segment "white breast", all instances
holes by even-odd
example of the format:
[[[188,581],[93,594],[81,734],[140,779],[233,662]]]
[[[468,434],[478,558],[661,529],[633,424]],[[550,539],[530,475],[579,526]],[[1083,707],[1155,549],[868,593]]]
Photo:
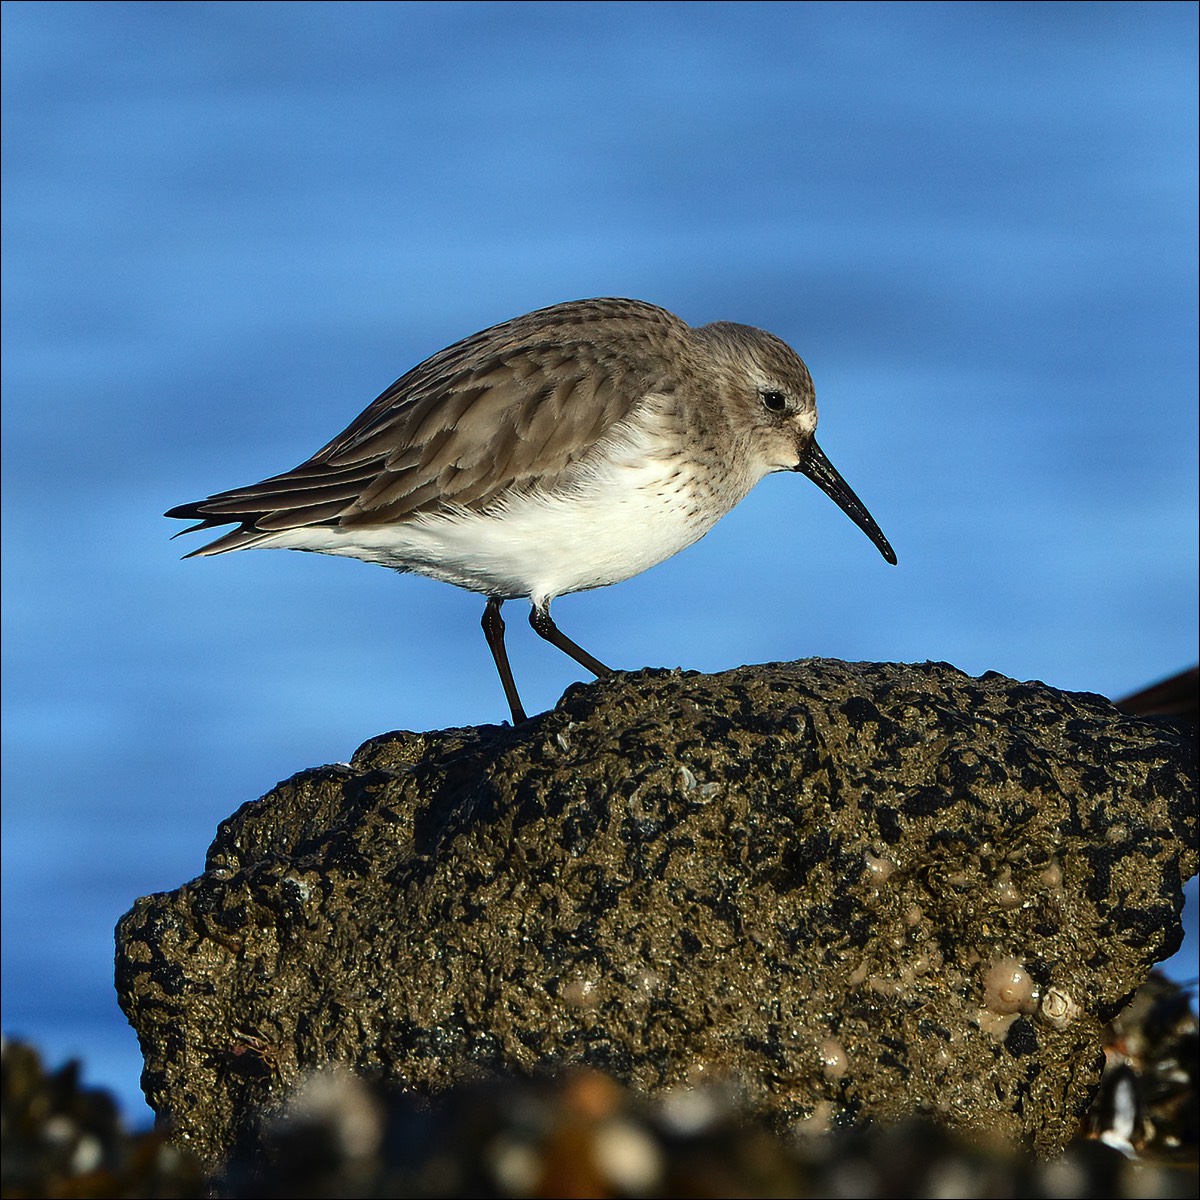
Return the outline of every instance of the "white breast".
[[[734,479],[696,464],[677,451],[666,453],[650,429],[627,429],[609,443],[604,461],[589,464],[556,490],[517,492],[481,513],[462,508],[445,513],[419,515],[393,525],[341,528],[324,526],[284,531],[260,543],[354,557],[422,574],[477,592],[506,599],[530,597],[536,604],[560,595],[619,582],[656,565],[699,539],[748,492],[755,480]]]

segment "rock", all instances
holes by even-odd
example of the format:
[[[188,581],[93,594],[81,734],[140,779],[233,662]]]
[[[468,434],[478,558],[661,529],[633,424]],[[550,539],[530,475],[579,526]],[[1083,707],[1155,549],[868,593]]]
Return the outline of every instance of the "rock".
[[[4,1036],[0,1046],[0,1196],[6,1198],[109,1197],[204,1197],[210,1195],[209,1182],[194,1157],[168,1143],[165,1130],[132,1133],[126,1126],[110,1093],[81,1084],[81,1064],[74,1060],[48,1072],[37,1049],[26,1042]]]
[[[954,1133],[929,1119],[910,1118],[897,1125],[871,1125],[809,1137],[777,1136],[743,1111],[727,1087],[668,1090],[653,1100],[629,1091],[602,1074],[579,1070],[533,1080],[499,1079],[451,1088],[429,1103],[365,1082],[346,1071],[326,1068],[307,1076],[277,1114],[265,1123],[256,1153],[235,1159],[213,1185],[218,1196],[289,1200],[335,1196],[372,1197],[796,1197],[836,1196],[1109,1198],[1118,1197],[1194,1198],[1198,1192],[1194,1143],[1191,1158],[1132,1159],[1099,1138],[1075,1139],[1062,1157],[1040,1161],[1020,1149]]]
[[[426,1095],[488,1074],[589,1066],[648,1096],[697,1081],[730,1080],[744,1106],[782,1128],[897,1121],[914,1114],[1055,1154],[1074,1134],[1100,1078],[1102,1026],[1181,940],[1182,882],[1197,870],[1195,737],[1176,721],[1126,717],[1104,699],[989,675],[975,680],[944,664],[882,665],[812,660],[737,669],[717,676],[648,670],[572,688],[553,711],[522,726],[389,734],[364,744],[349,764],[302,772],[221,824],[203,875],[174,892],[140,899],[117,927],[118,998],[142,1040],[147,1100],[211,1166],[253,1142],[262,1123],[306,1071],[334,1062]]]
[[[777,1136],[741,1108],[735,1087],[725,1084],[665,1090],[651,1100],[598,1073],[577,1069],[531,1079],[498,1078],[448,1089],[431,1101],[333,1065],[308,1072],[263,1124],[258,1142],[211,1178],[166,1142],[167,1127],[130,1135],[107,1093],[81,1087],[76,1062],[48,1074],[32,1046],[6,1039],[0,1044],[0,1197],[223,1197],[234,1198],[514,1196],[819,1197],[831,1195],[1091,1197],[1193,1197],[1197,1195],[1197,1018],[1191,993],[1155,973],[1105,1030],[1106,1070],[1085,1127],[1060,1158],[1038,1162],[1020,1149],[955,1134],[927,1118],[827,1132],[811,1137]]]

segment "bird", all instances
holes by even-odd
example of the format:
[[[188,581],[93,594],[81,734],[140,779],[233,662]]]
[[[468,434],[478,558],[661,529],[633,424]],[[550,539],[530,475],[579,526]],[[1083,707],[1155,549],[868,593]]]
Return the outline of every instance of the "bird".
[[[235,525],[185,558],[270,546],[352,557],[443,581],[486,597],[482,626],[515,725],[527,720],[506,652],[501,605],[525,598],[534,631],[600,679],[613,671],[559,630],[549,611],[554,598],[627,580],[698,541],[766,475],[786,470],[806,475],[854,521],[891,565],[897,557],[873,518],[817,444],[815,394],[809,370],[784,340],[753,326],[721,321],[694,327],[662,307],[630,298],[596,298],[563,302],[496,324],[450,345],[402,375],[330,442],[292,470],[170,509],[165,516],[197,522],[179,534]]]

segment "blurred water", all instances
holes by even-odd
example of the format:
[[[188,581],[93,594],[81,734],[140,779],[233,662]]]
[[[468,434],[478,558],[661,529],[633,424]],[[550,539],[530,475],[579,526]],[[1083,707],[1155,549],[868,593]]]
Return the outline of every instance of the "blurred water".
[[[564,599],[555,610],[565,630],[614,666],[681,665],[708,670],[817,653],[853,659],[935,660],[1119,696],[1197,659],[1196,7],[1189,4],[4,4],[4,133],[4,1029],[35,1037],[53,1057],[83,1053],[92,1077],[136,1105],[138,1051],[112,996],[110,930],[135,897],[197,875],[217,821],[301,766],[346,759],[365,738],[392,727],[431,728],[502,719],[505,705],[478,630],[478,599],[417,578],[311,555],[255,554],[181,564],[163,509],[302,461],[409,365],[468,332],[535,307],[585,295],[631,295],[661,303],[694,323],[730,318],[774,330],[806,356],[822,403],[822,444],[898,548],[895,571],[819,492],[795,477],[770,479],[696,548],[619,588]],[[548,707],[579,671],[512,621],[514,665],[530,710]],[[1187,948],[1175,971],[1195,974],[1195,903]]]

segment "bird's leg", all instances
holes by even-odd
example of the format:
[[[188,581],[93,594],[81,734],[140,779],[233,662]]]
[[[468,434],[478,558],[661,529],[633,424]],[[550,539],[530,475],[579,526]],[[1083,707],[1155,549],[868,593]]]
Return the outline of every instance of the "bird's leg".
[[[537,634],[567,654],[599,678],[613,674],[612,670],[604,665],[561,632],[550,616],[548,600],[540,606],[536,603],[532,606],[529,619],[532,627]]]
[[[505,647],[504,640],[505,625],[500,612],[503,600],[496,597],[489,597],[481,623],[484,634],[498,671],[510,709],[514,726],[523,722],[527,719],[518,694]]]

